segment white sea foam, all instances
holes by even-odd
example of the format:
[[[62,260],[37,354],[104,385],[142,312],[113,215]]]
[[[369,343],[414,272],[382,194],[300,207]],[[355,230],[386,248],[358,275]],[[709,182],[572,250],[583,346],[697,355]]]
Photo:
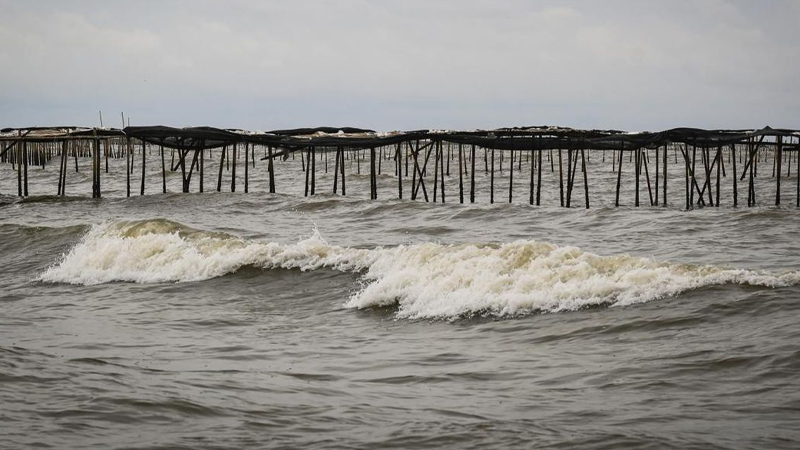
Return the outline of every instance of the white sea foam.
[[[734,283],[773,287],[800,283],[798,271],[779,274],[760,271],[664,263],[627,255],[601,256],[582,251],[576,247],[561,247],[537,241],[519,241],[500,245],[480,244],[445,245],[430,243],[371,249],[357,249],[330,245],[316,231],[309,237],[291,245],[242,239],[228,234],[202,232],[165,220],[106,223],[93,227],[82,240],[41,276],[42,281],[81,284],[95,284],[116,281],[129,281],[142,283],[196,281],[225,275],[245,266],[308,270],[324,267],[342,271],[362,271],[363,285],[345,304],[353,309],[397,305],[397,316],[403,318],[453,318],[474,315],[515,316],[538,312],[554,312],[578,309],[595,305],[628,305],[662,298],[704,286]]]
[[[164,220],[113,222],[95,226],[55,265],[46,270],[40,277],[41,281],[89,285],[118,281],[144,283],[197,281],[222,276],[249,265],[269,269],[277,268],[310,270],[325,267],[346,271],[360,269],[356,262],[358,256],[369,251],[332,246],[326,243],[315,229],[311,237],[290,245],[242,239],[225,233],[212,233],[194,230],[177,223]]]

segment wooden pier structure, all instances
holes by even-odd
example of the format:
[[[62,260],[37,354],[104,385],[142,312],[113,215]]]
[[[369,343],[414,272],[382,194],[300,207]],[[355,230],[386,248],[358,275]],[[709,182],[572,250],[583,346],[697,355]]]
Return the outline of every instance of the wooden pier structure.
[[[531,205],[542,205],[542,178],[548,176],[558,184],[557,206],[589,208],[591,187],[587,174],[590,164],[607,165],[616,178],[613,204],[620,207],[623,184],[634,187],[633,206],[720,207],[723,178],[732,200],[725,203],[737,207],[746,194],[747,206],[781,204],[791,200],[800,208],[800,131],[784,129],[730,130],[674,129],[658,132],[631,133],[613,130],[584,130],[545,126],[473,131],[445,131],[427,130],[381,133],[363,129],[327,127],[260,132],[206,127],[129,126],[122,129],[66,127],[7,128],[0,131],[0,164],[11,164],[16,177],[16,196],[29,196],[29,169],[58,166],[54,191],[34,194],[66,196],[67,174],[88,159],[92,178],[91,197],[102,197],[103,173],[109,173],[109,160],[126,160],[126,195],[145,195],[147,164],[157,164],[161,173],[160,192],[167,193],[167,172],[180,174],[183,193],[208,191],[206,161],[218,161],[215,191],[223,191],[223,171],[228,172],[230,192],[237,192],[237,178],[243,182],[243,192],[250,192],[251,171],[256,170],[256,162],[267,169],[269,193],[275,193],[281,174],[276,163],[292,158],[299,161],[304,177],[304,196],[312,196],[320,191],[317,174],[333,172],[332,193],[347,195],[347,161],[351,173],[369,172],[369,198],[378,199],[378,176],[386,171],[395,178],[397,197],[444,203],[446,199],[446,180],[457,184],[458,203],[476,203],[476,172],[488,177],[488,202],[515,200],[514,177],[524,177],[526,189],[521,195]],[[759,176],[774,178],[774,198],[757,197],[755,181]],[[683,201],[668,203],[668,188],[683,191]],[[496,177],[508,177],[507,192],[496,192]],[[794,166],[794,186],[781,186],[781,180],[791,178]],[[137,161],[139,173],[133,173]]]

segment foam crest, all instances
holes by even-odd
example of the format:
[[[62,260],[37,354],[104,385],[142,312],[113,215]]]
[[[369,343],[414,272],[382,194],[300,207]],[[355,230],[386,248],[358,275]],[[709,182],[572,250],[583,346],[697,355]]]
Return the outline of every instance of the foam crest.
[[[226,275],[246,266],[274,269],[278,268],[308,270],[327,267],[345,271],[360,269],[359,259],[367,251],[353,250],[329,245],[315,229],[311,236],[294,244],[284,245],[276,243],[246,240],[224,233],[211,233],[192,229],[176,222],[165,220],[110,222],[95,226],[55,265],[46,270],[39,278],[43,281],[90,285],[116,281],[125,281],[142,283],[198,281]]]
[[[583,251],[576,247],[561,247],[537,241],[519,241],[500,245],[482,244],[447,245],[428,243],[384,248],[358,249],[329,245],[316,230],[309,237],[292,244],[247,240],[224,233],[199,231],[167,220],[109,222],[95,226],[57,263],[40,276],[41,281],[90,285],[115,281],[146,283],[197,281],[225,275],[247,266],[269,269],[299,269],[305,271],[326,268],[347,272],[362,272],[361,286],[344,305],[349,308],[396,307],[399,318],[454,318],[481,315],[512,317],[538,312],[558,312],[600,305],[627,305],[654,300],[710,285],[741,284],[774,287],[800,283],[799,272],[776,273],[719,267],[672,264],[626,255],[602,256]]]
[[[659,299],[704,286],[735,283],[774,287],[799,283],[800,277],[796,272],[779,275],[756,271],[669,264],[626,255],[602,256],[582,251],[576,247],[560,247],[542,242],[519,241],[501,245],[442,245],[430,243],[385,250],[366,271],[364,288],[352,296],[346,306],[358,308],[398,305],[397,316],[403,318],[453,318],[483,315],[512,317],[538,312],[558,312],[600,305],[627,305]]]

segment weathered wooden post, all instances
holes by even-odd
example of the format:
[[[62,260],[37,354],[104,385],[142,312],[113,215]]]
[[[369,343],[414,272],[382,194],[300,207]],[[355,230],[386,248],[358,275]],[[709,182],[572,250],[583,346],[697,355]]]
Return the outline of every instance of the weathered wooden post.
[[[249,151],[249,145],[246,141],[245,146],[245,159],[244,163],[245,171],[245,182],[244,189],[245,193],[249,193],[249,171],[248,166],[249,168],[248,160],[250,152]]]
[[[776,196],[775,205],[780,207],[781,197],[781,181],[782,159],[782,136],[776,136],[776,150],[775,157],[777,166],[776,187]]]
[[[142,139],[142,159],[141,178],[141,182],[140,195],[144,195],[145,191],[145,181],[146,159],[145,161],[146,155],[146,142]]]
[[[475,202],[475,155],[476,149],[475,144],[471,144],[471,168],[470,175],[471,179],[470,194],[470,202],[473,203]]]
[[[232,145],[232,153],[231,158],[229,158],[232,167],[231,174],[231,192],[236,192],[236,166],[238,157],[237,152],[237,144],[235,141]]]

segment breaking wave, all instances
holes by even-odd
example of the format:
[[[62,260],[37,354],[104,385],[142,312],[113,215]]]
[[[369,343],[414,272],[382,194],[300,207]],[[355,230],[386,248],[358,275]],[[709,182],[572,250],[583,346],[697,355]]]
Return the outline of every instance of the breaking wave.
[[[629,305],[676,295],[686,291],[712,285],[737,284],[772,287],[800,284],[800,272],[783,273],[659,262],[651,259],[622,255],[602,256],[583,251],[576,247],[561,247],[544,242],[520,241],[503,244],[444,244],[430,243],[361,249],[331,245],[324,240],[316,229],[309,237],[293,244],[248,240],[224,233],[200,231],[172,221],[154,220],[109,222],[92,227],[79,243],[39,277],[42,281],[90,285],[118,281],[144,283],[197,281],[230,274],[247,265],[265,269],[296,269],[307,271],[322,268],[362,273],[361,287],[344,303],[347,308],[396,307],[399,318],[453,318],[476,315],[513,317],[538,312],[560,312],[601,305]]]

